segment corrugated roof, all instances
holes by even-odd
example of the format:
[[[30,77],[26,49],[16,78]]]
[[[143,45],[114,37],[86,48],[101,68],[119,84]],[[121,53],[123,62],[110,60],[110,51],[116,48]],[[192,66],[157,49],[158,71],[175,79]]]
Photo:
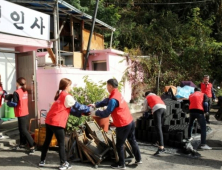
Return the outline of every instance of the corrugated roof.
[[[56,0],[7,0],[9,1],[26,7],[29,8],[37,10],[43,10],[49,12],[53,12],[53,9],[56,2]],[[80,20],[84,20],[84,22],[91,25],[92,18],[93,17],[89,15],[80,11],[80,10],[69,4],[63,0],[58,0],[58,3],[59,11],[66,14],[71,15],[76,18]],[[96,20],[96,27],[99,28],[106,29],[110,29],[111,31],[115,31],[115,28],[114,28],[103,22],[97,19]]]

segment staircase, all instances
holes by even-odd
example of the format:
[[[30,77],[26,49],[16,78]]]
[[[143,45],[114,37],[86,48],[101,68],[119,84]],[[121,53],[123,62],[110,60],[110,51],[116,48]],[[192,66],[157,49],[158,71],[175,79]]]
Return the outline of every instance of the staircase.
[[[18,123],[16,118],[15,120],[11,121],[4,122],[4,123],[0,125],[0,135],[4,137],[0,138],[0,149],[7,149],[11,147],[11,146],[15,146],[16,144],[16,142],[17,144],[19,140],[19,136]]]

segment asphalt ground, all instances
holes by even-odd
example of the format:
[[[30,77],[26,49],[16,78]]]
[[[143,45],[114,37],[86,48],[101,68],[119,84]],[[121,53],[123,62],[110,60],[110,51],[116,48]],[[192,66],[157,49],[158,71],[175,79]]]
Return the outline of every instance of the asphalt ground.
[[[149,169],[166,170],[195,170],[199,170],[222,169],[222,122],[218,121],[217,122],[214,118],[211,114],[211,122],[210,126],[213,131],[208,135],[207,144],[213,148],[212,150],[197,150],[201,156],[197,158],[184,154],[181,152],[168,152],[162,155],[158,156],[153,156],[157,148],[154,147],[149,144],[139,142],[143,163],[138,166],[134,164],[134,161],[126,165],[127,169],[132,169],[145,170]],[[40,160],[41,151],[36,151],[34,155],[28,155],[26,150],[13,151],[10,147],[0,150],[0,170],[21,170],[38,169],[47,170],[58,169],[59,165],[59,156],[57,150],[50,150],[47,155],[46,163],[46,167],[39,167],[38,163]],[[91,170],[96,168],[89,162],[78,162],[70,161],[72,169],[79,170]],[[114,162],[112,160],[104,160],[98,167],[98,169],[113,169],[109,166]],[[134,120],[141,115],[134,114]],[[170,148],[174,151],[176,149]],[[199,139],[195,140],[198,142]]]

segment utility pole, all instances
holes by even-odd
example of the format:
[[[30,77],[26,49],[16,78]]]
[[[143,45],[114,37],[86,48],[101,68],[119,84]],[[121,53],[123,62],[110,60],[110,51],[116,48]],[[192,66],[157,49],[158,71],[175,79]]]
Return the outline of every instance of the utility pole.
[[[87,51],[86,55],[83,69],[86,70],[87,65],[88,61],[89,54],[91,42],[92,37],[94,29],[96,19],[98,8],[99,0],[96,1],[96,2],[94,14],[92,20],[92,25],[89,38],[88,42]]]

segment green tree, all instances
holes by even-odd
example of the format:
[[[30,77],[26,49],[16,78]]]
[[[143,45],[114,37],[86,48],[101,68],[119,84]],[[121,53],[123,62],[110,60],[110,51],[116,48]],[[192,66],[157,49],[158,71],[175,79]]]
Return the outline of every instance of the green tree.
[[[83,7],[80,0],[66,0],[66,1],[75,7],[83,12],[86,12],[90,9],[88,7],[83,5]]]
[[[210,74],[213,78],[218,80],[218,82],[222,81],[222,77],[220,73],[220,69],[222,65],[221,53],[222,31],[222,0],[207,1],[203,3],[197,3],[193,0],[191,4],[185,4],[186,0],[177,0],[173,1],[165,0],[100,0],[97,18],[110,25],[116,28],[113,39],[113,47],[128,52],[133,62],[133,70],[143,72],[143,82],[147,83],[149,87],[156,87],[156,77],[160,76],[160,87],[170,84],[178,85],[181,80],[201,81],[203,74]],[[91,15],[93,14],[96,0],[67,0],[79,9]],[[106,48],[109,46],[111,32],[104,30],[95,30],[104,35]],[[174,5],[159,4],[157,5],[148,3],[172,3],[181,3]],[[127,74],[131,80],[136,75]],[[137,56],[150,56],[147,58],[141,58]]]

